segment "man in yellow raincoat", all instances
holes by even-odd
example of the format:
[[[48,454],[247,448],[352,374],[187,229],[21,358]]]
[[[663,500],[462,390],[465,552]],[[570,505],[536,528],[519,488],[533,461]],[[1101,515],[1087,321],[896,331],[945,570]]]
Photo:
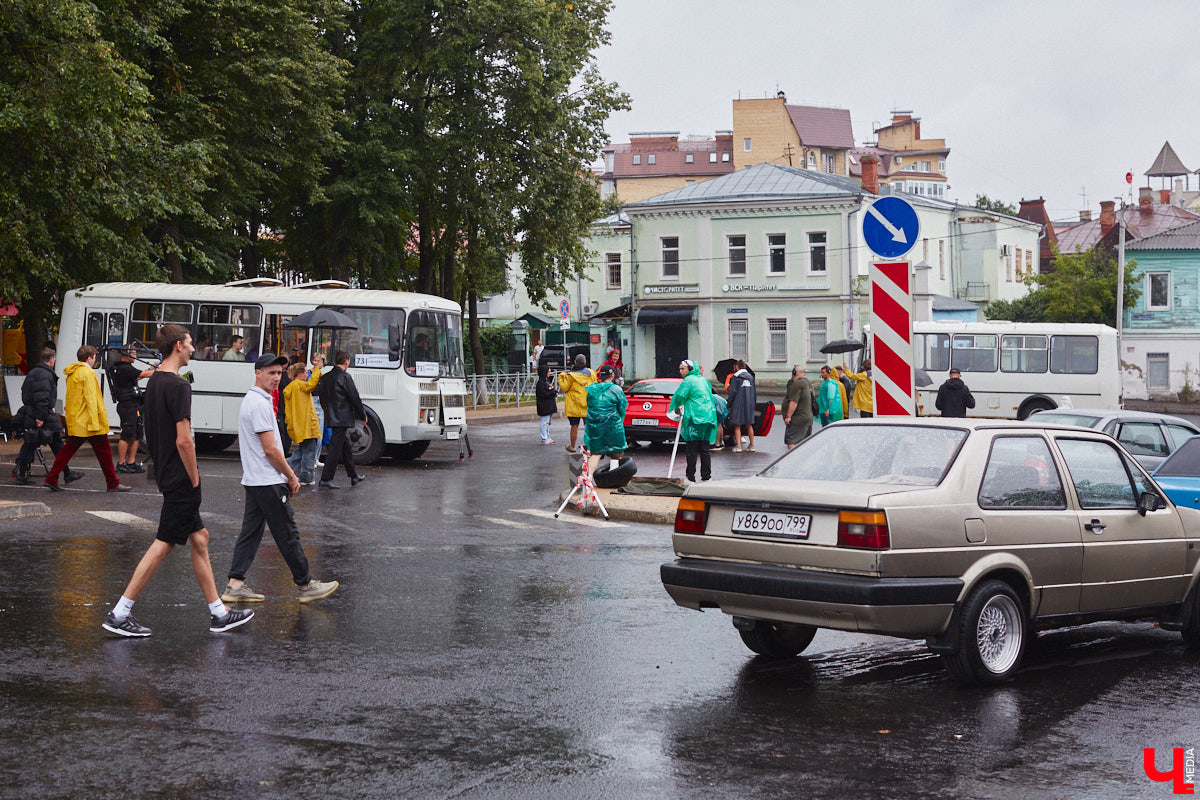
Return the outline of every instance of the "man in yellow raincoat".
[[[94,367],[97,355],[96,347],[84,344],[77,352],[77,360],[63,369],[66,380],[65,413],[67,432],[67,440],[57,455],[50,471],[45,480],[45,485],[53,491],[61,491],[58,481],[59,475],[66,469],[71,458],[84,442],[90,443],[104,475],[108,492],[128,492],[132,487],[121,484],[117,476],[108,439],[109,423],[98,380]]]
[[[565,447],[567,451],[574,452],[576,448],[579,424],[587,416],[587,387],[596,381],[595,373],[587,367],[585,355],[580,354],[575,357],[573,370],[558,374],[558,386],[566,395],[565,411],[570,427],[570,444]]]

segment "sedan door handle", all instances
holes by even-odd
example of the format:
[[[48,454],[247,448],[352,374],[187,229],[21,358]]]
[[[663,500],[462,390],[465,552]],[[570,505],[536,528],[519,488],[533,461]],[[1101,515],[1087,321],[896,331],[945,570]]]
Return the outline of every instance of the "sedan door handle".
[[[1084,527],[1091,532],[1095,534],[1102,534],[1107,526],[1100,519],[1096,518],[1085,524]]]

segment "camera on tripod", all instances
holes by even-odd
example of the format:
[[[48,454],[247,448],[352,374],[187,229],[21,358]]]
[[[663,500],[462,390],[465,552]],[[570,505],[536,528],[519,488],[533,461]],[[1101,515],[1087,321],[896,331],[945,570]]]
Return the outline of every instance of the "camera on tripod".
[[[131,356],[135,363],[140,362],[145,368],[156,369],[160,362],[156,357],[158,353],[154,348],[139,341],[135,340],[129,344],[117,346],[105,345],[98,348],[99,358],[103,366],[108,384],[112,387],[113,399],[119,403],[134,401],[141,403],[145,390],[134,380],[130,386],[121,386],[117,380],[116,370],[125,355]]]

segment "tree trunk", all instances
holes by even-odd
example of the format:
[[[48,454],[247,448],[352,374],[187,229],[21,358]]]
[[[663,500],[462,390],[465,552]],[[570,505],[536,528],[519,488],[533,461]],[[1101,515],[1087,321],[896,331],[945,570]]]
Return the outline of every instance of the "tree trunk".
[[[418,243],[418,271],[416,292],[434,294],[434,288],[436,265],[435,234],[433,230],[434,223],[428,200],[423,195],[418,201],[417,229]]]

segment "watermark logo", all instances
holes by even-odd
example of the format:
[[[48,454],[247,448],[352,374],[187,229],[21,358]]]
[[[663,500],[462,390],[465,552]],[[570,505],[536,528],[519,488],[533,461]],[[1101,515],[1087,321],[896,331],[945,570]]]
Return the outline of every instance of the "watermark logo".
[[[1155,752],[1155,748],[1144,748],[1144,770],[1147,777],[1156,782],[1172,782],[1173,794],[1180,795],[1186,794],[1191,795],[1195,793],[1194,777],[1196,769],[1195,748],[1173,748],[1170,771],[1161,771],[1157,768]]]

